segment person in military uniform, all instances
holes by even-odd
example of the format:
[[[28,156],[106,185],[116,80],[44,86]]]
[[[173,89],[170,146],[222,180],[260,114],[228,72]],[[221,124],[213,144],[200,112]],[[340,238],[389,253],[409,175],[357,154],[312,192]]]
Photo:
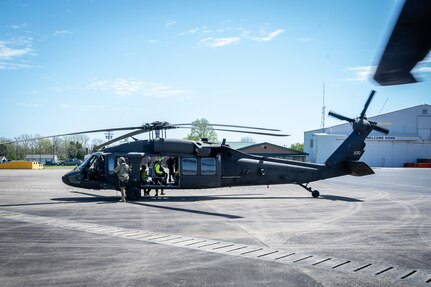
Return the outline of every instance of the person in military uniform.
[[[114,171],[117,175],[119,180],[119,186],[121,194],[121,197],[120,202],[126,202],[126,198],[125,189],[127,185],[127,183],[129,179],[129,175],[131,172],[131,168],[127,164],[124,158],[125,157],[120,157],[117,162],[117,166],[114,170]]]

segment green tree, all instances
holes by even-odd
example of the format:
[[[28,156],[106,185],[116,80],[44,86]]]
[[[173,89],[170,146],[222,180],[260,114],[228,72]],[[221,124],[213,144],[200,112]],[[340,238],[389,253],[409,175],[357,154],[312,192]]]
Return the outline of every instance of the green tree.
[[[201,118],[196,120],[192,122],[192,126],[191,131],[186,138],[186,139],[199,141],[203,138],[207,138],[208,140],[212,142],[216,142],[217,140],[217,135],[213,128],[210,124],[205,118]]]
[[[81,143],[77,142],[70,141],[68,146],[67,153],[68,157],[71,158],[83,159],[85,155],[85,151]]]
[[[304,152],[304,144],[302,143],[293,143],[295,144],[291,144],[290,149],[291,149],[299,151]]]
[[[37,154],[53,154],[53,145],[50,139],[40,139],[35,142]]]
[[[6,145],[2,144],[0,144],[0,156],[6,156],[8,152],[7,147]]]

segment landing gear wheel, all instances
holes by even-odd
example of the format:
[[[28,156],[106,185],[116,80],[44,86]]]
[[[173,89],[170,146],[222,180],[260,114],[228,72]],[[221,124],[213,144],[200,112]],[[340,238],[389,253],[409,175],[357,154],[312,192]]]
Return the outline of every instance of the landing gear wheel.
[[[312,193],[313,198],[318,198],[320,194],[319,191],[315,190],[314,190],[310,193]]]
[[[141,192],[140,188],[136,187],[131,187],[126,190],[126,194],[127,200],[134,201],[136,201],[140,199],[141,197]]]

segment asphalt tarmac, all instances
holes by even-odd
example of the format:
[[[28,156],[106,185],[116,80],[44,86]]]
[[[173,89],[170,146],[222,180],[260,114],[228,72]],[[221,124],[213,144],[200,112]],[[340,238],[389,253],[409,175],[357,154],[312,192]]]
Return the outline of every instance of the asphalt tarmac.
[[[320,191],[321,196],[315,200],[306,190],[294,185],[240,187],[200,190],[168,190],[166,196],[119,204],[119,193],[111,190],[99,191],[78,189],[66,186],[61,181],[61,176],[68,170],[0,170],[0,286],[253,286],[431,286],[431,169],[394,169],[375,169],[377,174],[360,178],[349,176],[312,183],[312,187]]]

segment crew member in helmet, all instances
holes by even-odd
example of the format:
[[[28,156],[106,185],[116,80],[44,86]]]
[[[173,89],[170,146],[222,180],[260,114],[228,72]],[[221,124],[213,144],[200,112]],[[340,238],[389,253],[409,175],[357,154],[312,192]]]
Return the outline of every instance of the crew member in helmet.
[[[119,186],[121,194],[121,197],[120,202],[126,202],[125,188],[126,188],[128,180],[129,180],[129,175],[131,172],[131,168],[127,164],[123,156],[117,159],[117,166],[114,170],[114,171],[117,175],[119,180]]]

